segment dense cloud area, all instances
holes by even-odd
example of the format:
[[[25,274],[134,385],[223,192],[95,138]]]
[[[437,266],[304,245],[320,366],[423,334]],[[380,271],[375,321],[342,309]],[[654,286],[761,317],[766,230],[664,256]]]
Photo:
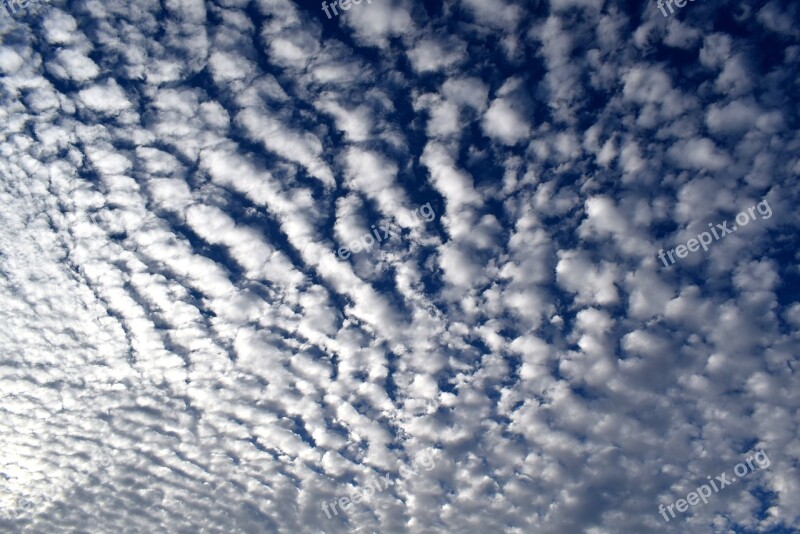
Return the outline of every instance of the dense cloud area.
[[[43,0],[0,12],[0,527],[2,533],[589,533],[800,533],[800,218],[800,4],[792,0],[663,3],[608,0],[375,0],[336,2],[274,0]],[[759,452],[769,458],[684,512],[679,500]]]

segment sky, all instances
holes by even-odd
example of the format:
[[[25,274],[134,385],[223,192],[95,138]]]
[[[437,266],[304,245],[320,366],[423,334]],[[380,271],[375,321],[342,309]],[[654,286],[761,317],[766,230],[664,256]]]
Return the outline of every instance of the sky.
[[[340,3],[281,0],[43,0],[0,9],[0,533],[481,533],[800,533],[800,218],[800,4],[790,0],[642,2],[614,0],[368,0]]]

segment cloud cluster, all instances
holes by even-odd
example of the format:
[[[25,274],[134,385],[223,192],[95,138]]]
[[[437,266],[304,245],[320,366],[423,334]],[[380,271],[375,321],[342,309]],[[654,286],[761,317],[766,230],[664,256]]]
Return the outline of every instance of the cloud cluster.
[[[800,146],[797,74],[800,60],[797,6],[785,0],[762,1],[732,9],[700,1],[666,20],[653,4],[559,0],[544,2],[463,0],[439,5],[408,0],[367,1],[329,20],[320,8],[289,0],[125,2],[41,3],[21,17],[0,19],[0,342],[0,436],[3,444],[0,507],[31,501],[25,514],[0,515],[0,531],[38,532],[790,532],[800,529],[798,218]],[[750,450],[769,450],[771,466],[667,524],[657,508],[739,461]],[[775,214],[732,235],[666,270],[655,254],[764,199]],[[321,506],[376,478],[390,477],[426,450],[435,451],[435,467],[387,487],[347,512],[328,518]],[[385,221],[397,221],[399,237],[343,261],[333,253]],[[429,201],[436,220],[412,223],[405,215]],[[102,467],[93,459],[101,449],[114,459]]]

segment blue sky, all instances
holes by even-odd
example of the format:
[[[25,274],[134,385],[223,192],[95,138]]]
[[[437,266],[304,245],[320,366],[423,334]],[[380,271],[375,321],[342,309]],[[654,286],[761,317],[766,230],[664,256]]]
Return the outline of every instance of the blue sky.
[[[793,2],[691,1],[664,16],[656,2],[565,0],[361,1],[329,18],[319,2],[280,0],[53,1],[0,11],[0,444],[0,532],[486,533],[800,533],[800,333],[798,228],[800,8]],[[685,512],[679,502],[720,472],[730,473],[759,450],[770,459]],[[732,230],[700,248],[703,234],[719,225]],[[376,478],[394,482],[364,498]]]

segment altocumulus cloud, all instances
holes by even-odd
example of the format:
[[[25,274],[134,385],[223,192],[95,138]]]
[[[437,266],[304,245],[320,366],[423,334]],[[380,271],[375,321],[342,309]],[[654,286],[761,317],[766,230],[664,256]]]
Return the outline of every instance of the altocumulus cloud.
[[[283,0],[92,2],[52,0],[0,20],[0,439],[0,532],[486,533],[795,532],[800,530],[798,214],[800,160],[797,4],[784,0],[725,5],[699,1],[665,19],[654,2],[460,0],[443,5],[405,0],[367,2],[329,19],[318,3]],[[763,200],[773,214],[666,268],[656,252],[687,241]],[[763,449],[771,463],[666,523],[658,510]],[[398,223],[397,236],[366,253],[339,260],[333,251],[428,202],[436,217],[422,223]],[[356,505],[328,518],[321,507],[379,479],[395,481]],[[435,465],[407,477],[400,471],[426,451],[435,451]]]

